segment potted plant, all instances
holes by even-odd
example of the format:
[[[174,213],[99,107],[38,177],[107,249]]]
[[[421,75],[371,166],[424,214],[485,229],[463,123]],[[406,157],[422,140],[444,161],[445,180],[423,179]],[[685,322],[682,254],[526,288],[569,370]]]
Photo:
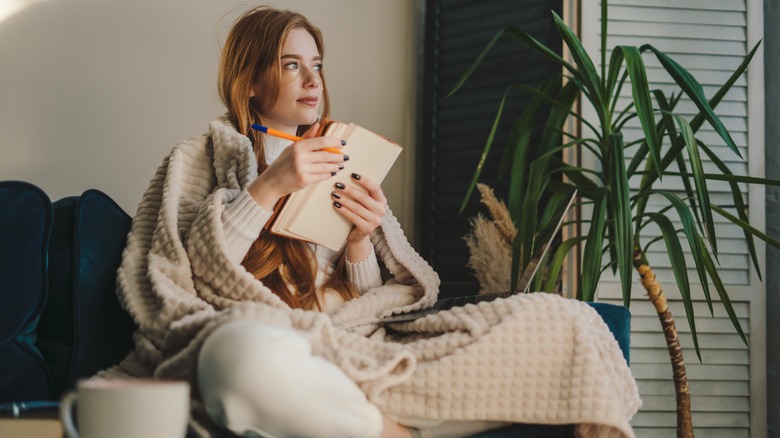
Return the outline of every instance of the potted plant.
[[[607,62],[607,1],[601,1],[601,69],[597,69],[590,55],[570,28],[553,12],[553,20],[574,62],[570,63],[518,27],[508,27],[497,33],[455,85],[451,94],[459,90],[501,37],[510,37],[560,65],[563,73],[535,88],[518,83],[507,88],[464,201],[464,207],[480,177],[485,158],[490,151],[508,92],[516,90],[533,94],[532,100],[512,126],[502,158],[501,174],[509,177],[508,210],[516,231],[511,234],[511,288],[522,278],[522,267],[532,266],[537,228],[547,226],[548,213],[576,188],[582,204],[589,206],[590,216],[573,219],[588,229],[586,234],[562,243],[551,264],[555,270],[564,254],[584,242],[577,298],[591,301],[603,272],[609,268],[619,275],[624,305],[630,304],[633,271],[638,272],[645,290],[658,313],[672,365],[677,403],[677,437],[693,437],[690,398],[682,352],[675,325],[662,288],[646,258],[647,246],[664,243],[692,332],[694,346],[701,361],[687,267],[683,247],[688,245],[710,311],[712,303],[710,283],[744,343],[748,343],[717,271],[718,239],[712,216],[719,215],[743,229],[751,259],[758,270],[754,236],[778,248],[780,243],[750,225],[739,183],[780,185],[778,181],[735,175],[721,158],[696,135],[704,123],[710,124],[736,156],[740,153],[714,109],[745,70],[760,44],[756,44],[726,82],[708,100],[696,78],[670,57],[651,45],[614,47]],[[655,56],[680,90],[668,96],[658,90],[649,90],[643,56]],[[711,202],[707,181],[726,181],[730,187],[733,211]],[[578,167],[563,161],[560,153],[569,147],[587,150],[599,164],[592,168]],[[627,121],[637,118],[645,135],[636,141],[624,142],[622,131]],[[694,103],[699,113],[689,121],[674,110],[684,95]],[[584,135],[576,137],[565,132],[564,124],[570,116],[582,124]],[[597,120],[584,119],[574,103],[579,98],[593,107]],[[679,179],[685,190],[673,191],[657,187],[660,180]],[[620,90],[630,85],[633,100],[624,107],[617,106]],[[701,156],[707,156],[718,170],[705,172]],[[651,197],[662,200],[662,208],[650,210],[647,203]],[[544,121],[538,141],[531,138],[541,116]],[[675,213],[683,226],[678,230],[668,217]],[[648,232],[647,224],[656,224],[662,235]],[[625,153],[626,147],[638,147],[630,160]],[[633,178],[641,181],[633,188],[629,183]]]

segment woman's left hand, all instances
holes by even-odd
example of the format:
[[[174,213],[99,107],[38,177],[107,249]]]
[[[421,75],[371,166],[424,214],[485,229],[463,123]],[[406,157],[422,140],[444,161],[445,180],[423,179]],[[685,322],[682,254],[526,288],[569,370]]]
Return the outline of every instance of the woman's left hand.
[[[352,181],[359,185],[363,190],[339,183],[335,185],[331,196],[335,209],[354,225],[347,238],[348,252],[351,260],[358,262],[357,258],[359,258],[357,254],[351,254],[350,247],[362,242],[367,242],[369,234],[380,225],[387,206],[387,200],[379,184],[371,178],[352,173]]]

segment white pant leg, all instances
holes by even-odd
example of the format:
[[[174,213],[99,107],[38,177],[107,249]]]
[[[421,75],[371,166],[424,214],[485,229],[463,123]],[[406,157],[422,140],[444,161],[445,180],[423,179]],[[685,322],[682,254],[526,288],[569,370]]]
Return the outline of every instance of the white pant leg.
[[[214,421],[236,433],[269,437],[367,438],[381,436],[382,416],[378,408],[370,403],[361,389],[335,365],[317,356],[312,356],[310,343],[293,329],[274,326],[255,321],[236,321],[218,328],[204,342],[198,358],[198,385],[205,408]]]

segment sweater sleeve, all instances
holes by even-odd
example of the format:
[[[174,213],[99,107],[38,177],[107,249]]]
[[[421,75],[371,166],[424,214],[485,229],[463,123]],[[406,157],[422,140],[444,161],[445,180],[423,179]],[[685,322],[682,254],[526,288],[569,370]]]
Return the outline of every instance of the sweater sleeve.
[[[346,259],[347,273],[347,277],[361,295],[371,289],[382,285],[382,279],[379,264],[373,246],[372,246],[368,256],[364,260],[357,263],[351,262],[348,258]]]
[[[226,205],[222,215],[228,257],[232,262],[240,263],[253,243],[257,238],[265,225],[272,215],[272,211],[265,210],[253,199],[245,187],[234,200]]]

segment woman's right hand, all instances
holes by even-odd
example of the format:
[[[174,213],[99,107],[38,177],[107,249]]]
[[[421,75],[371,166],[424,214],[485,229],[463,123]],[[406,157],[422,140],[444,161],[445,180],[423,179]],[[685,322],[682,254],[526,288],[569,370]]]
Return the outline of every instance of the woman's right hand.
[[[250,193],[260,206],[271,211],[278,199],[313,183],[330,178],[343,168],[344,155],[321,150],[325,148],[342,148],[341,140],[330,137],[315,137],[320,123],[316,123],[303,135],[303,139],[287,147],[280,155],[248,188]]]

